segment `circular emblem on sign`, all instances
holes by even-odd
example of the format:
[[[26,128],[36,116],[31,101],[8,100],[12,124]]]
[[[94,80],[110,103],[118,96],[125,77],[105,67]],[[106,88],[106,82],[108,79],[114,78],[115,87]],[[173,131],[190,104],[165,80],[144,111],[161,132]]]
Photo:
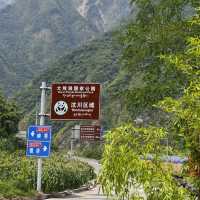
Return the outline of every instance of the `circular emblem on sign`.
[[[68,110],[68,106],[66,102],[64,101],[59,101],[55,104],[54,108],[54,112],[55,111],[57,115],[64,115]]]

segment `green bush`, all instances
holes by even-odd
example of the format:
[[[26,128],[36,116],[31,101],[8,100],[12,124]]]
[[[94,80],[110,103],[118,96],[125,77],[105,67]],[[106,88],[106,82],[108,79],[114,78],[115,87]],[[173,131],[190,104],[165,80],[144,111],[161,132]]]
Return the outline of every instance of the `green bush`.
[[[11,181],[0,181],[0,197],[4,197],[9,198],[15,196],[33,196],[34,194],[34,192],[33,191],[25,192],[21,190],[16,187],[16,183],[15,183]]]
[[[15,137],[11,137],[9,138],[0,138],[0,149],[1,153],[3,151],[8,151],[13,153],[14,152],[17,150],[24,148],[25,148],[25,142]]]
[[[61,190],[76,188],[86,183],[90,180],[94,178],[94,173],[92,168],[86,164],[82,163],[78,161],[69,160],[63,156],[57,154],[53,154],[50,159],[44,159],[43,166],[43,170],[42,187],[44,192],[52,192],[63,191]],[[29,159],[24,156],[21,152],[10,154],[6,152],[0,152],[0,173],[1,181],[9,183],[17,190],[27,193],[35,189],[36,187],[36,159]],[[4,194],[0,189],[0,193]]]
[[[83,144],[78,148],[77,149],[77,155],[83,157],[90,158],[94,159],[99,160],[102,158],[103,149],[103,145],[96,142],[94,143],[87,144]]]
[[[43,184],[43,188],[45,192],[58,191],[62,190],[67,189],[77,188],[86,183],[90,180],[94,178],[95,176],[94,172],[92,168],[86,164],[79,161],[71,160],[70,161],[66,159],[66,158],[62,156],[58,156],[58,154],[54,154],[51,159],[44,163]]]

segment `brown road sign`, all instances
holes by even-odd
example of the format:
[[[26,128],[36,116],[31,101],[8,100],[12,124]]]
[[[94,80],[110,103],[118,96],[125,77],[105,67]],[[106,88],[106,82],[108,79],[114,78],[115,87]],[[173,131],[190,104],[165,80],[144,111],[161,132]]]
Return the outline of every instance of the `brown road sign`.
[[[101,136],[100,138],[101,132],[101,127],[99,126],[94,126],[90,125],[86,126],[85,125],[81,125],[80,128],[80,139],[83,140],[100,140]]]
[[[100,84],[90,83],[54,83],[56,84],[52,84],[52,89],[51,110],[51,119],[54,120],[97,120],[99,119],[100,111]]]

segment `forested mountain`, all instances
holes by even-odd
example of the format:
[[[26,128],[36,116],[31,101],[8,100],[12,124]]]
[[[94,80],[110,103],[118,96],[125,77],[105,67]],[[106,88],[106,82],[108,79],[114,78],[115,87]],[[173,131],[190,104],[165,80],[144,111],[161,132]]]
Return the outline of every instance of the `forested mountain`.
[[[32,2],[31,8],[36,6],[36,21],[29,21],[24,12],[18,17],[25,16],[25,20],[16,25],[16,29],[26,21],[30,24],[28,38],[32,33],[36,34],[36,41],[29,43],[29,37],[26,41],[20,40],[25,42],[24,46],[37,43],[37,48],[33,47],[32,52],[26,51],[18,51],[25,56],[29,55],[32,61],[45,64],[43,59],[46,58],[46,67],[41,66],[26,68],[22,68],[21,75],[26,71],[29,76],[30,82],[21,89],[15,96],[18,107],[23,113],[19,124],[20,130],[25,130],[29,124],[35,124],[35,118],[38,113],[40,100],[40,86],[42,81],[46,81],[49,87],[53,82],[92,82],[101,83],[102,87],[101,94],[101,115],[99,121],[69,121],[59,122],[47,119],[50,111],[51,91],[47,91],[46,119],[45,124],[52,125],[54,144],[60,147],[63,142],[66,150],[69,146],[72,127],[76,124],[99,124],[106,130],[103,144],[104,148],[101,173],[98,179],[107,195],[113,194],[113,188],[118,199],[130,198],[135,199],[154,199],[158,200],[169,199],[184,200],[189,199],[194,200],[200,198],[200,151],[199,146],[200,112],[200,0],[129,0],[137,9],[136,15],[120,27],[108,32],[106,20],[108,16],[106,10],[108,1],[100,0],[75,0],[68,3],[77,20],[70,19],[71,24],[65,24],[65,20],[69,20],[70,15],[62,22],[64,1],[48,0],[53,8],[48,10],[44,1],[20,0],[25,4]],[[54,42],[54,33],[52,27],[60,25],[61,20],[62,27],[56,27],[56,32],[66,25],[68,32],[73,23],[83,26],[87,25],[88,29],[79,29],[81,34],[87,33],[86,38],[81,40],[75,33],[71,38],[64,41],[65,47],[56,50],[47,41]],[[1,62],[8,66],[3,68],[5,77],[6,75],[19,77],[15,70],[16,65],[10,65],[4,55],[13,51],[8,51],[1,54]],[[1,14],[17,5],[16,1],[10,5],[4,5]],[[183,160],[177,165],[177,156],[169,156],[172,155],[184,156]],[[91,151],[98,154],[94,147],[98,146],[99,142],[95,141]],[[46,17],[46,12],[55,19],[49,22]],[[51,52],[45,58],[44,46],[47,52],[55,50],[55,55]],[[82,144],[83,148],[91,142],[76,142]],[[79,39],[81,45],[76,44],[74,37]],[[14,48],[11,44],[12,40],[8,39],[8,44]],[[112,4],[113,12],[118,10]],[[60,44],[58,39],[53,45]],[[7,43],[3,43],[5,52]],[[105,2],[105,8],[100,4]],[[40,13],[43,18],[37,18]],[[5,125],[9,125],[5,118]],[[14,86],[17,87],[15,78]],[[6,39],[6,31],[4,35]]]
[[[125,82],[128,80],[128,75],[127,77],[123,74],[119,73],[121,66],[119,61],[121,57],[121,51],[122,47],[119,43],[115,33],[107,33],[100,39],[92,41],[88,44],[81,47],[67,54],[53,63],[52,63],[50,67],[31,81],[31,83],[24,88],[17,96],[17,101],[20,108],[26,113],[25,117],[22,122],[32,119],[34,121],[35,105],[39,101],[40,97],[40,87],[41,81],[46,81],[49,85],[54,82],[94,82],[101,83],[103,88],[102,93],[102,113],[101,120],[105,127],[109,127],[118,120],[122,111],[115,108],[121,107],[120,102],[120,98],[112,101],[112,97],[114,88],[112,88],[113,81],[118,77],[122,88]],[[47,109],[47,113],[50,112],[48,105]],[[120,76],[123,76],[121,81]],[[23,125],[21,129],[24,129]],[[126,77],[127,79],[123,79]]]
[[[49,86],[55,82],[96,82],[102,84],[101,103],[101,115],[100,120],[104,129],[108,129],[128,119],[128,114],[123,105],[122,96],[118,96],[117,98],[113,98],[113,95],[121,89],[124,90],[129,86],[129,82],[132,78],[132,83],[139,84],[140,77],[131,77],[124,71],[121,68],[120,60],[122,51],[122,47],[118,39],[118,32],[110,32],[112,33],[107,33],[100,39],[92,41],[86,45],[78,48],[70,53],[68,53],[56,61],[52,63],[50,67],[31,81],[30,84],[21,90],[16,97],[19,108],[24,111],[24,117],[20,123],[20,129],[25,130],[28,124],[35,124],[35,115],[36,103],[39,103],[40,99],[40,89],[41,81],[46,81]],[[47,121],[47,125],[53,123],[54,133],[58,139],[56,142],[63,141],[63,137],[69,139],[71,127],[79,122],[58,122]],[[48,114],[50,111],[50,91],[48,94],[48,103],[46,111]],[[81,123],[92,123],[91,122],[80,122]]]
[[[155,124],[167,124],[166,115],[156,109],[153,105],[166,96],[177,97],[182,93],[187,82],[184,75],[176,70],[168,70],[160,56],[171,52],[181,52],[187,44],[186,38],[193,33],[187,26],[185,15],[189,19],[194,13],[194,8],[183,1],[176,4],[176,10],[171,9],[174,7],[173,1],[169,4],[160,3],[155,5],[150,3],[147,8],[145,2],[140,5],[140,10],[136,18],[136,21],[132,20],[128,25],[123,27],[114,33],[105,34],[103,38],[91,42],[62,57],[52,64],[51,67],[35,78],[23,91],[18,94],[17,99],[21,108],[28,114],[22,122],[28,122],[31,118],[34,123],[34,108],[40,94],[39,87],[42,80],[46,80],[49,84],[53,82],[88,82],[90,81],[103,83],[102,106],[102,125],[106,128],[110,128],[116,126],[124,121],[129,121],[133,122],[136,118],[142,119],[146,124],[150,123]],[[70,123],[56,123],[57,130],[65,131],[69,129]],[[170,12],[164,13],[169,8]],[[23,129],[25,123],[21,123]],[[157,14],[155,17],[155,10],[157,10]]]
[[[38,0],[15,0],[7,2],[2,0],[0,2],[1,8],[0,13],[0,85],[8,96],[12,96],[12,93],[19,89],[23,84],[28,82],[36,74],[47,68],[49,61],[63,55],[67,51],[97,37],[104,32],[108,30],[121,20],[125,16],[129,15],[129,8],[128,1],[117,0],[105,1],[60,0],[46,0],[42,1]]]
[[[105,32],[111,30],[111,28],[118,24],[121,20],[122,19],[127,18],[131,10],[129,4],[128,6],[128,1],[120,0],[73,0],[74,3],[77,8],[77,9],[81,16],[88,20],[88,21],[100,31],[104,31]]]

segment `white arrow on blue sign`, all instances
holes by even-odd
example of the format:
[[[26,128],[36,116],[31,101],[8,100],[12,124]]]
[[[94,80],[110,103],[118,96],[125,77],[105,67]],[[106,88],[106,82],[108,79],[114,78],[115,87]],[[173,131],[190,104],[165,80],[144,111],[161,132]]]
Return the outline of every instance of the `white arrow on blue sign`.
[[[49,157],[51,149],[51,126],[31,126],[28,128],[27,137],[27,144],[26,155],[29,157],[33,157],[31,156],[38,157]]]
[[[50,142],[46,142],[34,141],[28,141],[27,143],[26,156],[30,157],[34,156],[35,157],[49,157],[51,148],[50,147],[51,143],[50,145]]]
[[[51,141],[51,126],[30,126],[28,129],[27,136],[27,140],[42,141]]]

